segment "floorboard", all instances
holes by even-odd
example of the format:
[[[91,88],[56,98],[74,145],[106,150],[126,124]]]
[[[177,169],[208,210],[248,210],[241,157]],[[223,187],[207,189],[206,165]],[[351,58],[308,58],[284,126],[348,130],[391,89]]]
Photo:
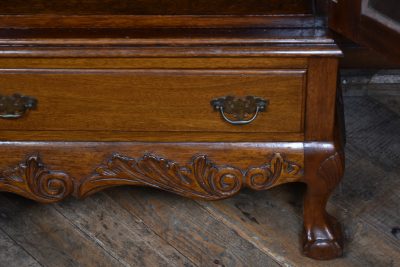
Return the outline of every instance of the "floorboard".
[[[141,219],[128,212],[121,207],[107,195],[100,193],[86,200],[81,204],[76,200],[63,203],[56,205],[56,209],[62,214],[76,227],[90,237],[92,241],[119,260],[122,266],[194,266],[189,260],[145,225]]]
[[[5,196],[1,193],[0,198],[0,228],[23,249],[31,255],[43,266],[47,266],[51,267],[58,266],[120,266],[119,262],[106,251],[93,242],[83,233],[73,225],[52,206],[38,205],[36,203],[12,196]]]
[[[6,266],[18,266],[37,267],[41,266],[38,261],[20,246],[13,240],[4,231],[0,230],[0,253],[1,265]]]
[[[239,235],[235,229],[231,229],[222,222],[212,216],[197,203],[197,202],[174,196],[165,192],[158,192],[151,189],[142,189],[133,191],[128,189],[123,190],[113,190],[108,194],[122,206],[131,213],[141,218],[146,225],[147,225],[160,236],[193,261],[196,265],[203,266],[271,266],[280,266],[267,255],[247,240]]]

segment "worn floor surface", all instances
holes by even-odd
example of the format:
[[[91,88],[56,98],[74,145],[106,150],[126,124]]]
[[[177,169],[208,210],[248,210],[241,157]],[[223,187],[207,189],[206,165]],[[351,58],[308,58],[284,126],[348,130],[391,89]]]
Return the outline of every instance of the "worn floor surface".
[[[302,224],[302,195],[305,187],[300,184],[285,185],[265,192],[244,191],[232,199],[215,202],[195,201],[152,189],[136,188],[118,188],[99,193],[83,201],[70,199],[60,204],[41,205],[10,194],[0,194],[0,266],[141,266],[302,266],[348,266],[379,267],[400,266],[400,96],[349,96],[345,98],[347,130],[347,169],[343,182],[329,202],[328,209],[344,223],[346,242],[344,258],[327,262],[314,261],[301,256],[299,243]]]

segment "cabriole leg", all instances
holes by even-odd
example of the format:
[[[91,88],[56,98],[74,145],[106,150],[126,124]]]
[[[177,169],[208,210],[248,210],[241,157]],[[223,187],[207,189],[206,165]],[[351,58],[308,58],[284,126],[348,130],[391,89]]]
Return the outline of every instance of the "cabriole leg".
[[[307,190],[304,202],[304,224],[303,251],[305,255],[311,258],[322,260],[327,260],[342,256],[343,251],[343,239],[340,225],[335,218],[329,215],[326,210],[326,204],[332,192],[336,187],[342,178],[344,171],[344,155],[342,151],[338,151],[332,146],[325,144],[314,144],[306,147],[306,165],[305,182],[307,185]]]

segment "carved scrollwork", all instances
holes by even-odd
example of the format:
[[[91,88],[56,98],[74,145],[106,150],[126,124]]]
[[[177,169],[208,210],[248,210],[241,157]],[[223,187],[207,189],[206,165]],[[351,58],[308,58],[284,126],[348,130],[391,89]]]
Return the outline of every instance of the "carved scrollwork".
[[[53,203],[62,200],[71,194],[73,190],[73,181],[68,175],[62,172],[52,171],[47,169],[40,160],[39,156],[35,155],[36,156],[30,156],[26,161],[15,168],[0,172],[0,191],[4,191],[14,193],[39,202],[46,203]]]
[[[280,178],[295,179],[299,180],[302,174],[302,167],[295,163],[285,160],[281,154],[276,153],[267,164],[258,167],[243,171],[235,167],[227,166],[218,166],[210,160],[205,155],[195,156],[188,165],[184,166],[172,161],[152,155],[146,155],[139,159],[131,158],[117,154],[113,156],[105,165],[102,165],[95,170],[94,174],[83,181],[79,189],[78,196],[84,197],[106,188],[121,185],[128,185],[149,186],[158,188],[184,196],[210,200],[216,200],[225,198],[235,195],[245,185],[248,187],[259,190],[266,189],[271,186]]]
[[[284,177],[287,179],[295,179],[300,177],[304,174],[302,168],[299,164],[292,162],[288,161],[279,153],[275,153],[270,161],[262,166],[254,168],[249,169],[246,174],[245,180],[247,186],[255,190],[263,190],[267,189],[271,187],[276,183],[279,178]]]
[[[107,164],[97,168],[94,175],[85,180],[81,185],[79,195],[83,197],[108,187],[122,185],[134,185],[151,186],[175,193],[184,196],[193,197],[210,200],[214,200],[226,198],[235,194],[242,188],[242,172],[238,169],[227,166],[218,167],[205,156],[196,156],[188,166],[181,166],[175,162],[152,155],[146,155],[138,160],[116,154],[109,160]]]
[[[204,155],[195,156],[190,163],[184,166],[176,162],[153,155],[146,155],[138,159],[131,158],[116,154],[105,164],[98,167],[92,175],[78,183],[76,187],[78,191],[75,195],[79,197],[84,197],[106,188],[123,185],[146,186],[154,187],[184,196],[210,200],[224,199],[234,195],[239,192],[242,187],[246,186],[256,190],[262,190],[281,183],[299,180],[303,174],[303,168],[298,164],[287,160],[280,153],[275,153],[265,165],[244,170],[234,167],[217,165]],[[52,171],[45,167],[38,156],[31,156],[23,163],[14,168],[0,172],[0,191],[11,192],[42,203],[52,203],[62,200],[74,192],[74,180],[64,172]]]

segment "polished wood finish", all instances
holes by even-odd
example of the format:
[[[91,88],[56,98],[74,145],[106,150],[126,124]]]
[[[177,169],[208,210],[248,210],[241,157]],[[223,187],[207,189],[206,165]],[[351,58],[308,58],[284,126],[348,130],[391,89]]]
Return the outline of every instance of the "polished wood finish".
[[[0,63],[3,69],[78,69],[82,70],[91,69],[160,69],[210,69],[210,70],[223,68],[228,69],[233,69],[252,68],[264,70],[271,69],[306,69],[308,62],[307,58],[301,57],[290,58],[274,57],[211,57],[205,59],[201,57],[197,58],[112,58],[89,58],[85,57],[71,58],[34,58],[18,57],[16,58],[0,58]]]
[[[217,200],[227,198],[236,194],[244,186],[258,190],[263,190],[285,181],[294,181],[302,176],[303,167],[296,163],[288,161],[280,153],[274,153],[264,165],[243,170],[229,166],[219,166],[214,163],[205,155],[195,156],[187,167],[182,167],[175,162],[149,154],[139,159],[135,159],[116,154],[104,165],[98,167],[93,175],[82,181],[79,187],[78,196],[86,196],[109,187],[124,185],[132,185],[151,186],[175,193],[183,196],[208,200]]]
[[[335,110],[337,90],[337,82],[338,60],[335,58],[320,59],[312,58],[309,61],[308,78],[307,99],[305,131],[305,139],[309,141],[316,140],[333,140],[335,115],[334,109]]]
[[[0,175],[0,190],[2,191],[15,193],[39,202],[46,203],[50,203],[59,201],[70,195],[73,190],[73,181],[66,173],[49,170],[45,167],[38,156],[31,156],[26,159],[26,161],[12,168],[3,171]]]
[[[43,203],[60,201],[72,193],[78,197],[83,197],[106,188],[124,185],[151,186],[174,192],[183,196],[213,200],[225,198],[234,195],[244,186],[259,190],[263,190],[284,183],[297,181],[301,180],[304,170],[303,147],[302,143],[163,143],[156,144],[148,143],[134,143],[54,142],[50,143],[40,142],[3,142],[0,147],[8,153],[3,158],[4,164],[10,166],[0,174],[1,190],[16,193]],[[35,151],[37,154],[26,159],[17,159],[24,156],[25,151]],[[143,156],[143,151],[148,153]],[[257,150],[259,155],[255,156]]]
[[[157,132],[130,132],[114,131],[110,130],[106,131],[28,131],[17,131],[3,130],[1,134],[0,140],[5,141],[41,141],[45,140],[60,141],[96,141],[101,140],[105,142],[125,142],[129,141],[134,142],[191,142],[194,140],[201,142],[278,142],[284,140],[289,142],[304,141],[304,133],[248,133],[244,134],[239,132]]]
[[[186,197],[215,200],[231,197],[245,187],[255,190],[264,190],[288,182],[304,182],[308,186],[304,211],[304,251],[307,256],[317,259],[333,259],[342,253],[341,232],[333,225],[325,210],[326,201],[342,175],[340,142],[334,136],[340,129],[335,112],[338,58],[342,53],[323,27],[323,19],[315,18],[309,1],[256,1],[229,1],[230,9],[215,8],[220,4],[226,6],[227,1],[218,1],[210,5],[197,1],[164,1],[159,10],[148,7],[150,1],[142,1],[143,9],[131,2],[126,6],[115,6],[106,12],[103,3],[82,13],[74,13],[74,2],[51,5],[37,0],[32,7],[20,12],[9,5],[0,17],[0,78],[2,94],[20,93],[38,99],[37,108],[15,121],[1,120],[0,190],[14,193],[45,203],[60,201],[71,195],[82,198],[107,188],[125,185],[156,187]],[[230,100],[229,105],[214,105],[222,99]],[[236,120],[251,122],[246,125],[233,125]],[[255,102],[263,105],[254,110]],[[181,3],[180,9],[171,4]]]
[[[304,221],[303,250],[304,254],[312,258],[321,259],[340,257],[343,252],[343,239],[340,225],[337,220],[326,212],[325,207],[330,195],[339,183],[344,173],[344,153],[342,149],[331,145],[315,143],[305,145],[305,163],[307,167],[305,175],[305,181],[307,184],[307,190],[304,201]]]
[[[181,266],[211,266],[216,265],[235,266],[351,267],[358,266],[387,266],[400,261],[400,249],[398,225],[400,196],[398,192],[399,180],[399,155],[394,144],[399,143],[400,115],[400,96],[372,94],[385,88],[387,84],[371,89],[368,95],[356,96],[352,94],[359,89],[357,85],[347,84],[345,95],[345,104],[348,139],[346,147],[346,172],[341,184],[329,200],[327,210],[342,222],[345,235],[345,253],[342,257],[332,261],[316,261],[302,255],[299,248],[299,234],[302,230],[302,201],[306,186],[296,183],[279,186],[267,191],[244,190],[235,196],[221,201],[204,201],[188,199],[152,188],[122,187],[106,190],[83,200],[67,199],[59,204],[41,205],[12,194],[0,193],[0,241],[1,247],[0,260],[5,266],[68,266],[72,263],[77,266],[122,265],[158,266],[162,265]],[[42,154],[44,164],[48,165],[48,159]],[[190,156],[182,164],[189,163]]]
[[[237,0],[233,1],[227,0],[219,0],[212,2],[208,2],[196,0],[165,0],[161,1],[155,0],[136,1],[124,0],[92,0],[60,2],[60,1],[50,3],[44,0],[17,0],[12,3],[6,0],[0,0],[0,14],[19,15],[29,14],[34,15],[43,14],[66,15],[247,15],[275,15],[276,13],[287,14],[312,14],[312,5],[310,1],[276,0],[269,1],[245,0]]]
[[[250,1],[238,0],[234,1],[220,0],[211,2],[207,1],[174,0],[160,1],[149,0],[143,1],[116,0],[108,1],[102,0],[68,1],[58,1],[50,3],[48,1],[36,0],[11,2],[4,0],[0,2],[0,28],[32,28],[36,27],[43,28],[53,27],[88,28],[106,28],[157,27],[262,27],[266,24],[271,23],[282,26],[288,22],[293,25],[294,20],[302,25],[310,25],[314,23],[313,15],[313,5],[311,1],[304,0],[298,1],[289,0],[281,1],[276,0],[260,1],[254,0]],[[284,16],[291,16],[293,20],[287,20]]]
[[[45,169],[39,157],[35,156],[29,157],[26,162],[13,169],[7,170],[2,173],[2,181],[1,190],[16,193],[28,198],[44,203],[57,202],[70,195],[74,186],[78,188],[77,196],[84,197],[106,188],[123,185],[152,186],[179,194],[184,196],[209,200],[215,200],[230,197],[239,192],[244,182],[247,187],[259,190],[266,189],[276,184],[280,180],[286,179],[294,181],[301,176],[303,171],[301,165],[285,160],[280,154],[275,153],[269,162],[259,167],[253,167],[244,172],[234,167],[226,166],[217,166],[204,155],[194,157],[188,167],[180,167],[178,163],[152,155],[146,155],[137,160],[116,154],[104,165],[97,167],[95,173],[79,183],[74,183],[72,178],[62,172],[56,172]]]
[[[30,130],[49,131],[53,130],[96,131],[104,131],[110,129],[117,131],[155,132],[159,131],[168,132],[272,132],[279,133],[302,132],[303,125],[302,116],[305,81],[304,70],[206,70],[118,70],[39,70],[0,70],[0,81],[4,95],[18,92],[35,97],[39,102],[37,110],[30,113],[24,120],[30,124],[26,124],[19,120],[5,120],[1,122],[0,129],[9,130]],[[267,110],[259,115],[257,119],[249,125],[236,126],[221,120],[219,112],[215,112],[210,103],[213,99],[230,95],[242,97],[248,95],[268,99],[270,103]]]
[[[335,57],[343,55],[333,40],[327,36],[326,30],[310,28],[298,29],[288,28],[282,29],[274,28],[268,29],[194,29],[188,28],[178,29],[74,29],[63,31],[58,29],[6,30],[0,30],[0,43],[2,47],[0,58],[49,58],[66,58],[70,60],[74,58],[115,58],[119,59],[152,58],[162,59],[169,58],[198,58],[202,57],[211,58],[237,58],[292,58],[290,59],[309,57]]]

